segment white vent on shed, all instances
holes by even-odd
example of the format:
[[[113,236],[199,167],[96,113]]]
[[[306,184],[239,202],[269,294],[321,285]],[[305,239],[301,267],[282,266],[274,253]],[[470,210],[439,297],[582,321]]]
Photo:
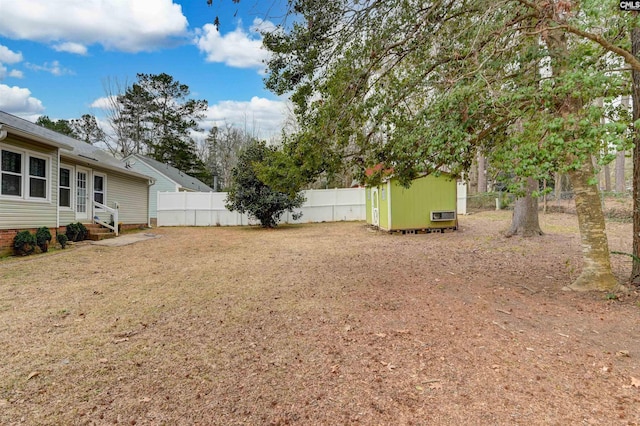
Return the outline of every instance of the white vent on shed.
[[[451,221],[456,219],[456,215],[455,211],[431,211],[431,220],[432,222],[443,221]]]

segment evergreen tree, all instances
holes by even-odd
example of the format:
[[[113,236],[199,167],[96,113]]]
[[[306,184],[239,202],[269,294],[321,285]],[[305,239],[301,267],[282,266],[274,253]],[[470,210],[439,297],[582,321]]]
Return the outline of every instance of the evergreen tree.
[[[135,83],[131,86],[126,88],[125,93],[117,96],[117,103],[113,106],[118,110],[114,113],[112,126],[118,130],[117,135],[120,139],[119,144],[122,148],[122,155],[125,156],[134,153],[144,154],[148,153],[151,142],[152,135],[150,122],[152,106],[152,100],[151,95],[140,85]]]
[[[106,138],[106,134],[99,126],[95,117],[85,113],[80,119],[72,119],[69,124],[74,133],[76,138],[90,144],[105,142]]]
[[[272,147],[268,147],[265,142],[255,141],[241,151],[237,164],[232,170],[232,180],[225,207],[230,210],[248,214],[260,221],[262,226],[271,228],[277,226],[281,216],[286,211],[292,212],[296,208],[301,207],[305,200],[301,193],[288,194],[274,189],[262,181],[259,176],[260,165],[269,162],[271,157],[277,150]],[[293,214],[294,219],[300,218],[301,214]]]
[[[44,115],[38,118],[35,123],[36,124],[49,129],[73,138],[76,138],[77,136],[70,122],[66,120],[51,120],[48,116]]]
[[[173,166],[204,181],[209,182],[211,174],[197,154],[195,141],[190,137],[190,132],[199,130],[198,121],[203,118],[207,107],[207,101],[189,99],[190,91],[188,86],[175,80],[169,74],[138,74],[136,83],[127,88],[124,94],[117,97],[120,108],[116,118],[116,127],[122,130],[121,134],[132,142],[120,144],[132,147],[132,152],[145,154],[159,161]]]

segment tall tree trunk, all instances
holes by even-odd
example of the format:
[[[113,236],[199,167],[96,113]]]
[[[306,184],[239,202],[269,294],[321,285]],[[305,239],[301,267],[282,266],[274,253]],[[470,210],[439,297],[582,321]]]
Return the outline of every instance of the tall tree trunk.
[[[634,129],[633,168],[632,197],[633,195],[633,253],[636,257],[640,256],[640,134],[639,129]],[[632,70],[633,118],[634,122],[640,118],[640,72]],[[640,55],[640,28],[636,27],[632,29],[631,36],[632,53],[637,59]],[[631,282],[635,285],[640,285],[640,263],[634,258],[632,263]]]
[[[593,166],[590,159],[586,159],[579,170],[570,171],[569,175],[575,195],[575,200],[580,232],[584,265],[581,273],[577,280],[568,287],[571,289],[581,291],[599,290],[604,291],[613,291],[619,289],[619,285],[611,270],[610,257],[607,236],[605,232],[605,222],[601,204],[599,191],[597,185],[590,182],[594,174]]]
[[[543,234],[539,224],[538,205],[538,198],[532,196],[532,193],[538,189],[538,181],[530,177],[528,177],[526,187],[526,195],[516,200],[512,217],[511,228],[504,234],[509,237],[515,235],[521,235],[525,237],[537,236]]]
[[[568,174],[574,190],[576,207],[580,232],[583,258],[583,269],[576,281],[569,286],[570,289],[581,291],[599,290],[604,291],[613,291],[621,289],[611,270],[610,257],[607,237],[605,231],[605,222],[597,184],[591,183],[595,175],[591,156],[586,156],[578,170],[571,170]],[[552,76],[563,76],[569,69],[569,44],[567,36],[562,27],[542,33],[542,36],[550,51]],[[583,106],[581,99],[568,95],[557,98],[558,111],[563,118],[567,118],[581,110]],[[554,18],[559,22],[563,22],[565,18],[554,13]],[[575,161],[575,157],[567,157],[567,164]]]
[[[477,159],[478,171],[477,179],[478,185],[478,193],[486,193],[488,188],[487,185],[486,162],[486,157],[480,152]]]

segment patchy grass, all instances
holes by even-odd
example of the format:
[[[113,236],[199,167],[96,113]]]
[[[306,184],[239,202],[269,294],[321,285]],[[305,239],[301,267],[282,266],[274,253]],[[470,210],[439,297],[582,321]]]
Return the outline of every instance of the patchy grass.
[[[4,359],[0,366],[0,424],[201,424],[224,425],[257,424],[637,424],[640,420],[640,392],[632,378],[640,379],[640,314],[637,295],[578,294],[559,291],[579,270],[581,262],[575,217],[564,214],[540,215],[546,235],[535,239],[505,238],[499,233],[508,227],[510,212],[487,212],[460,218],[461,230],[453,233],[402,236],[373,232],[360,223],[293,225],[274,230],[255,228],[163,228],[153,231],[164,236],[123,247],[79,245],[55,254],[0,262],[0,342]],[[630,251],[630,224],[614,223],[608,229],[612,250]],[[623,279],[629,272],[629,261],[618,255],[612,259],[616,275]]]

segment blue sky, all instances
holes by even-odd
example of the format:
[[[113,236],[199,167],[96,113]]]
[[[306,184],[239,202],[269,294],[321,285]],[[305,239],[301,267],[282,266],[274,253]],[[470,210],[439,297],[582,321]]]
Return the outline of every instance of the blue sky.
[[[229,0],[214,0],[211,7],[202,0],[0,0],[0,110],[34,121],[42,114],[54,119],[72,119],[88,113],[103,118],[101,106],[107,93],[104,87],[134,83],[137,73],[157,74],[166,73],[191,89],[191,98],[208,100],[209,108],[202,126],[206,129],[225,122],[247,128],[265,139],[278,134],[286,114],[286,99],[277,97],[264,88],[264,64],[267,54],[261,47],[261,39],[256,27],[269,28],[280,22],[285,0],[242,0],[238,5]],[[212,23],[216,15],[220,17],[220,32],[216,31]]]

